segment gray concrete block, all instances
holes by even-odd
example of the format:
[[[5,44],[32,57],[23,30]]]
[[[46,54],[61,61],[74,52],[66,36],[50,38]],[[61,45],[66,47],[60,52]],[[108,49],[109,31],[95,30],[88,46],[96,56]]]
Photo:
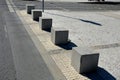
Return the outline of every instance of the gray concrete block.
[[[32,9],[32,16],[33,20],[39,21],[39,17],[42,17],[42,11],[38,9],[34,9],[33,11]]]
[[[52,24],[52,18],[47,18],[39,17],[39,24],[41,29],[44,30],[51,30]]]
[[[69,31],[63,28],[52,28],[51,31],[51,39],[53,43],[57,45],[61,44],[65,44],[68,43],[68,39]]]
[[[28,14],[31,14],[31,12],[34,8],[35,10],[35,5],[33,4],[26,4],[26,10]]]
[[[99,54],[100,53],[93,53],[92,50],[85,48],[75,47],[77,48],[73,48],[72,53],[73,51],[71,59],[71,64],[75,69],[78,73],[86,73],[91,72],[96,70],[98,66]]]

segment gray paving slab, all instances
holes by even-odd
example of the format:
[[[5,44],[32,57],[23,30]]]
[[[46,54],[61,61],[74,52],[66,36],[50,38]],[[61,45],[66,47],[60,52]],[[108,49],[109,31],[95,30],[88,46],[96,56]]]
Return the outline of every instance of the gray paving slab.
[[[17,23],[15,23],[8,22],[10,21],[8,20],[15,18],[19,18],[17,17],[13,16],[17,14],[13,13],[5,13],[4,16],[6,21],[7,31],[8,29],[8,34],[10,41],[12,51],[13,55],[13,57],[15,64],[17,79],[18,80],[41,80],[39,79],[44,80],[54,80],[54,79],[51,73],[46,65],[46,64],[41,56],[39,52],[32,41],[25,29],[23,25],[23,24],[19,23],[18,24],[15,19],[14,21]],[[10,15],[12,16],[9,16]]]

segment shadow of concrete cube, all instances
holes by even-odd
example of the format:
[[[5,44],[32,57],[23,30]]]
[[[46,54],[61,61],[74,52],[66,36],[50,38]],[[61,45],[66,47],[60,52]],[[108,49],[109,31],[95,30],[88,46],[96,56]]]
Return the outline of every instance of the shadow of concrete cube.
[[[99,54],[100,53],[93,53],[92,50],[85,48],[75,47],[77,48],[73,48],[72,53],[73,51],[72,55],[71,64],[78,73],[86,73],[91,72],[96,70],[98,66]]]
[[[39,17],[42,17],[42,11],[38,9],[34,9],[33,11],[32,9],[32,16],[33,20],[39,21]]]
[[[63,28],[52,28],[51,31],[51,39],[52,41],[55,45],[64,44],[68,43],[68,39],[69,31]]]
[[[52,18],[47,18],[39,17],[39,25],[42,30],[51,30],[52,24]]]
[[[26,10],[28,14],[31,14],[31,12],[34,8],[35,10],[35,5],[33,4],[26,4]]]

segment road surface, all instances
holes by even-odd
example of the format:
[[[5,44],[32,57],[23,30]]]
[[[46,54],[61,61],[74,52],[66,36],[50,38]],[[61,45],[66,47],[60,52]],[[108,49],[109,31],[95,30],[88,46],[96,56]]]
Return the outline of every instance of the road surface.
[[[0,80],[54,80],[54,78],[52,74],[48,68],[42,57],[32,41],[30,37],[25,29],[23,24],[18,17],[15,12],[9,12],[7,5],[5,1],[6,0],[0,0]]]
[[[3,15],[7,10],[8,12],[8,8],[6,4],[5,0],[0,0],[0,80],[15,80],[16,79],[16,75],[15,66],[14,65],[12,52],[9,39],[7,33],[7,31],[5,21],[3,17]],[[5,5],[2,5],[3,4]]]

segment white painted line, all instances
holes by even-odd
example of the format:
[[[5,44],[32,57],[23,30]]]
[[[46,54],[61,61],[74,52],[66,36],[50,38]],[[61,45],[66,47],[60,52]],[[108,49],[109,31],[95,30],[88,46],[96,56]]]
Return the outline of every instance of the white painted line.
[[[6,0],[6,2],[10,12],[15,12],[11,4],[10,4],[9,0]]]
[[[6,39],[8,37],[7,32],[7,27],[8,26],[4,25],[5,35]]]
[[[15,5],[12,0],[9,0],[10,4],[11,3],[14,8],[17,8]]]

